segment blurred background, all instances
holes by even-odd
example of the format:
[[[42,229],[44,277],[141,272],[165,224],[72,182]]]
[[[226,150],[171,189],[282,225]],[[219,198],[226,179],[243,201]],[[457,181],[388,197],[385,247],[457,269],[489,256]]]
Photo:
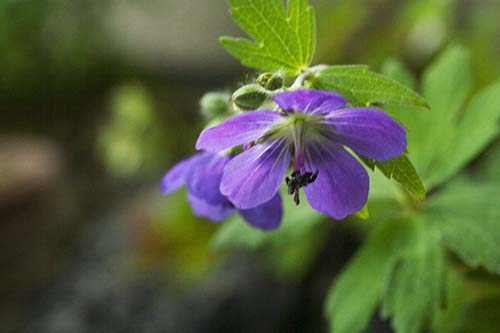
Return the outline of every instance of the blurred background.
[[[199,114],[199,100],[208,90],[229,91],[254,75],[229,56],[217,42],[219,35],[242,35],[228,14],[228,4],[223,0],[0,0],[0,249],[0,332],[319,332],[327,330],[322,310],[326,289],[359,244],[360,233],[347,222],[328,222],[306,231],[308,242],[268,246],[260,239],[237,251],[217,251],[210,241],[219,226],[192,216],[183,191],[164,198],[159,191],[159,180],[170,166],[194,152],[194,143],[204,124]],[[378,70],[386,58],[399,58],[418,75],[441,49],[456,41],[471,49],[476,89],[500,76],[500,0],[311,0],[318,17],[318,49],[315,62],[332,64],[365,63]],[[375,318],[369,332],[389,332],[388,324]],[[496,147],[490,147],[487,158],[492,158]]]

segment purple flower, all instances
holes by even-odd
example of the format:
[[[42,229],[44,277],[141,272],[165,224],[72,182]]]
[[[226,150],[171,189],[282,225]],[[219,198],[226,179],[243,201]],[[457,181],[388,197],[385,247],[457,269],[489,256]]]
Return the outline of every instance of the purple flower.
[[[215,222],[219,222],[223,220],[235,211],[235,207],[226,197],[221,194],[219,189],[224,167],[231,159],[230,155],[217,153],[202,152],[180,162],[171,168],[162,179],[161,185],[161,189],[164,194],[169,194],[186,184],[188,191],[188,200],[195,215],[208,218]],[[247,222],[256,227],[262,229],[273,229],[279,226],[282,214],[281,197],[276,195],[262,204],[248,209],[243,209],[239,212]]]
[[[195,148],[215,152],[241,145],[250,147],[227,163],[224,169],[220,188],[221,192],[239,209],[250,209],[266,203],[277,195],[280,186],[285,178],[289,194],[293,195],[296,203],[300,203],[299,192],[303,187],[307,199],[313,208],[335,219],[341,219],[360,210],[367,201],[369,186],[368,176],[363,166],[345,150],[344,146],[362,155],[378,161],[384,161],[398,156],[406,150],[406,133],[404,128],[382,111],[371,108],[362,108],[344,107],[347,103],[346,99],[335,93],[311,90],[300,90],[277,94],[274,99],[280,108],[280,112],[260,110],[248,112],[231,118],[217,126],[204,130],[199,138]],[[292,160],[293,169],[289,177],[284,178]]]

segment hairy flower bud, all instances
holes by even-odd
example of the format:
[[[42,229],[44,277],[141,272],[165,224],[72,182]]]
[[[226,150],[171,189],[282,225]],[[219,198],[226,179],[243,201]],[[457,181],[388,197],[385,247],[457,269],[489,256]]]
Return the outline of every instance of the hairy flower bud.
[[[269,72],[261,74],[256,81],[262,86],[267,89],[273,91],[283,87],[283,78],[281,74],[279,73],[274,73]]]
[[[244,111],[248,111],[258,109],[270,96],[268,91],[258,84],[250,84],[242,87],[235,91],[232,96],[231,100],[240,110]]]
[[[207,119],[213,119],[213,118],[228,114],[230,109],[229,97],[230,97],[227,93],[219,92],[210,92],[205,94],[202,98],[200,102],[201,112]]]

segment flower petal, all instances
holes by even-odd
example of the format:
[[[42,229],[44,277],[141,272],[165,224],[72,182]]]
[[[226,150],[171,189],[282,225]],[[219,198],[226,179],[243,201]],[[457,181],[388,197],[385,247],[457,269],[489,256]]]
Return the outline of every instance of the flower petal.
[[[297,90],[278,94],[274,97],[274,101],[285,111],[294,111],[312,113],[322,113],[337,109],[347,104],[347,100],[337,93],[315,90],[306,90]]]
[[[261,110],[257,111],[250,111],[233,117],[216,126],[204,130],[200,135],[196,144],[196,149],[214,152],[219,151],[251,142],[260,138],[266,133],[271,126],[283,121],[283,117],[278,112],[270,111]]]
[[[222,193],[239,209],[247,209],[254,208],[271,200],[277,193],[290,162],[290,153],[286,144],[286,139],[280,139],[280,140],[258,144],[240,154],[227,163],[224,171],[220,188]]]
[[[369,188],[369,181],[368,174],[355,158],[348,154],[340,145],[332,144],[327,147],[321,147],[317,145],[309,147],[311,170],[318,170],[319,171],[316,181],[306,186],[304,191],[308,201],[313,208],[335,219],[339,220],[360,210],[367,201]]]
[[[240,210],[241,214],[246,221],[253,226],[260,229],[267,230],[276,229],[280,225],[283,211],[282,206],[282,202],[281,197],[278,192],[269,202],[263,204],[252,209],[244,210]]]
[[[192,167],[198,164],[206,157],[206,153],[198,153],[174,165],[165,175],[162,179],[160,187],[161,191],[165,194],[169,194],[173,192],[178,189],[186,183],[186,179],[191,171]]]
[[[228,200],[220,193],[220,185],[224,167],[231,158],[227,155],[204,152],[204,157],[199,159],[198,164],[191,168],[191,171],[187,177],[186,181],[188,190],[188,192],[212,205],[222,204]]]
[[[214,205],[209,204],[205,200],[198,198],[192,194],[188,192],[188,201],[195,216],[207,218],[215,222],[219,222],[222,221],[230,215],[234,211],[234,207],[228,202],[224,204]]]
[[[346,108],[330,112],[325,118],[328,125],[335,133],[335,140],[351,148],[355,151],[370,158],[380,161],[384,161],[398,156],[405,152],[407,143],[406,140],[406,129],[382,111],[370,108]]]

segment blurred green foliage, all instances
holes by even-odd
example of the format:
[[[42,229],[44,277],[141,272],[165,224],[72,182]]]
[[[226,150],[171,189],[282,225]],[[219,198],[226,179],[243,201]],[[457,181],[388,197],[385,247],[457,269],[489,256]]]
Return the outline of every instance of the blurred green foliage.
[[[267,232],[251,227],[239,214],[227,221],[217,231],[212,241],[212,245],[215,251],[223,253],[234,249],[255,251],[264,248],[268,251],[266,260],[275,271],[286,276],[298,278],[307,271],[312,260],[321,248],[320,244],[324,241],[324,233],[327,225],[320,223],[326,218],[321,214],[315,211],[306,203],[296,206],[292,200],[287,200],[287,191],[283,187],[282,192],[284,210],[283,223],[275,232]]]
[[[476,75],[476,86],[481,86],[500,75],[500,65],[496,60],[500,51],[500,46],[497,42],[500,37],[500,23],[496,18],[500,13],[500,5],[499,1],[425,0],[393,1],[389,0],[338,0],[333,2],[326,0],[317,0],[318,24],[318,48],[317,63],[363,63],[378,68],[383,64],[388,56],[397,57],[404,60],[411,68],[421,71],[437,52],[451,42],[460,42],[473,50],[471,57]]]
[[[181,288],[186,288],[203,278],[216,263],[216,257],[210,249],[210,241],[217,226],[203,219],[193,217],[186,199],[186,191],[182,190],[162,200],[156,201],[152,205],[154,214],[151,226],[152,237],[145,238],[141,253],[140,260],[146,268],[150,266],[162,266],[163,270],[173,275]]]
[[[158,157],[164,150],[167,139],[158,125],[153,97],[146,87],[138,83],[122,84],[113,92],[110,103],[110,117],[106,125],[102,127],[98,141],[99,152],[102,156],[108,168],[113,174],[130,177],[140,172],[146,174],[157,169]]]
[[[3,47],[0,53],[0,94],[12,100],[45,100],[54,94],[60,94],[60,99],[81,91],[82,80],[99,80],[120,69],[119,63],[106,67],[116,56],[102,31],[102,15],[111,1],[93,1],[77,0],[73,1],[53,0],[3,0],[0,9],[0,43]]]

